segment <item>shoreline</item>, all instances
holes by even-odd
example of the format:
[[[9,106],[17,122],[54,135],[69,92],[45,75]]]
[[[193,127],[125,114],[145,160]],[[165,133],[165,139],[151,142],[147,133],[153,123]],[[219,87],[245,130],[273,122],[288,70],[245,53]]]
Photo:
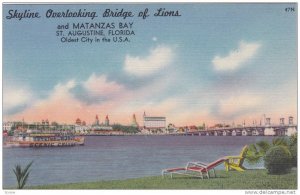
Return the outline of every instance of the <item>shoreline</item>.
[[[209,179],[202,179],[177,175],[172,179],[169,177],[155,176],[117,180],[86,182],[55,184],[31,186],[25,187],[26,190],[35,189],[196,189],[200,190],[213,189],[241,189],[239,190],[248,189],[282,189],[297,190],[297,169],[293,169],[290,173],[283,175],[269,175],[265,169],[261,170],[254,170],[247,170],[243,173],[234,171],[227,172],[223,170],[216,170],[217,176],[218,177]],[[4,189],[13,189],[11,188],[3,188]]]
[[[218,135],[219,136],[211,135],[202,135],[184,134],[131,134],[115,135],[97,134],[89,134],[81,135],[77,134],[76,136],[185,136],[194,137],[192,136],[199,137],[291,137],[287,135],[282,136],[278,135],[248,135],[246,136],[242,135],[232,136],[226,135],[228,136]]]

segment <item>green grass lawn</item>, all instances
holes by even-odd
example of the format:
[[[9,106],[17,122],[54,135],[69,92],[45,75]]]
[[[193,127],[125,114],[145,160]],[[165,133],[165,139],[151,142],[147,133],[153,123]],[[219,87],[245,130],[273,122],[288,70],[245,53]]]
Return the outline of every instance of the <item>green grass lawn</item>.
[[[107,181],[102,181],[82,183],[78,183],[60,184],[51,185],[35,186],[27,187],[27,189],[242,189],[297,189],[297,170],[292,170],[289,174],[281,175],[268,175],[266,170],[248,170],[242,173],[234,171],[229,172],[223,171],[217,171],[217,177],[209,179],[201,179],[178,175],[174,176],[172,180],[169,176],[162,178],[164,177],[159,176],[138,178],[134,179],[119,180]]]

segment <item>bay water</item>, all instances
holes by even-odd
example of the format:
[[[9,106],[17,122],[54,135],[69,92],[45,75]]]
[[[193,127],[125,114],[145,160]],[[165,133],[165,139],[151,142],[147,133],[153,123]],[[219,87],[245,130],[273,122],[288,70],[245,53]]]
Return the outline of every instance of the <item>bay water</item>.
[[[16,186],[16,180],[13,169],[16,164],[20,164],[24,168],[29,162],[34,161],[31,167],[30,175],[28,181],[27,186],[64,183],[85,182],[104,180],[112,180],[161,175],[162,169],[185,166],[187,162],[193,161],[212,162],[220,157],[239,154],[244,145],[254,143],[260,140],[271,140],[273,137],[241,136],[234,137],[228,136],[87,136],[85,142],[84,146],[69,147],[31,148],[3,148],[3,172],[3,188]],[[259,168],[263,167],[263,162],[252,166],[246,163],[245,166],[249,168]],[[224,169],[224,165],[220,165],[217,169]]]

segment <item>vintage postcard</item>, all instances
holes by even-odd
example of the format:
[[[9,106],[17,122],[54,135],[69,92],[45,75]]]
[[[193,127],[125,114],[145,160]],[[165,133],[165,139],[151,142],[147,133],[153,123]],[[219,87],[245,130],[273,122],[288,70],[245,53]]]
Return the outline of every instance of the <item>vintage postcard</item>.
[[[2,83],[3,87],[2,118],[2,153],[2,189],[8,194],[18,189],[70,189],[120,189],[243,190],[245,194],[267,194],[273,193],[295,194],[297,189],[297,100],[298,62],[297,56],[298,38],[297,25],[298,3],[194,3],[2,3]]]

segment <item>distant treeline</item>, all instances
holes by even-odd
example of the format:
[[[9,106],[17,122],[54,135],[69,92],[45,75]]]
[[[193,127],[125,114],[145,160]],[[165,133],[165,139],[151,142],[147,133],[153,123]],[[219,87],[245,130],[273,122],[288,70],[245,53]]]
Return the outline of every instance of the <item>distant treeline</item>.
[[[119,124],[113,124],[112,126],[113,130],[117,131],[121,131],[127,133],[137,133],[138,131],[138,127],[132,126],[126,126]]]

